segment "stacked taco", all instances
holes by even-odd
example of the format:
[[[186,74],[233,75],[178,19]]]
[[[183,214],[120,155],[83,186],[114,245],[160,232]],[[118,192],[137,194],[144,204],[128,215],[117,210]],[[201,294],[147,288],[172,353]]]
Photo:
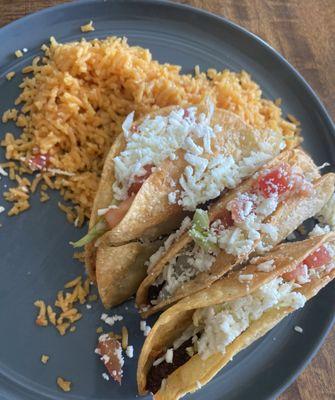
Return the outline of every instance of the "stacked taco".
[[[163,313],[153,327],[143,346],[139,361],[137,374],[139,394],[152,392],[156,400],[175,400],[190,392],[193,392],[209,381],[240,351],[265,334],[286,316],[300,308],[335,277],[335,233],[330,233],[310,238],[300,242],[280,244],[265,255],[251,258],[246,266],[213,283],[210,287],[183,299]]]
[[[96,281],[103,304],[108,308],[125,300],[135,293],[139,285],[146,275],[145,261],[162,245],[163,236],[175,231],[184,222],[177,235],[181,236],[190,220],[184,218],[192,215],[198,206],[205,206],[226,191],[236,188],[239,184],[280,153],[286,145],[281,134],[268,130],[261,131],[251,128],[233,113],[217,109],[209,100],[204,104],[187,108],[173,107],[164,108],[135,122],[133,113],[128,116],[123,125],[123,131],[115,142],[106,158],[90,221],[88,234],[74,245],[78,246],[85,245],[86,259],[86,267],[91,278]]]
[[[308,155],[300,149],[292,149],[283,152],[234,189],[230,190],[209,206],[209,212],[199,209],[195,212],[192,225],[184,234],[170,246],[163,245],[151,259],[148,270],[148,274],[137,291],[136,302],[144,317],[163,309],[179,300],[208,287],[232,269],[247,261],[251,255],[265,253],[284,240],[307,219],[317,214],[327,202],[334,191],[335,175],[331,173],[320,176],[319,169]]]

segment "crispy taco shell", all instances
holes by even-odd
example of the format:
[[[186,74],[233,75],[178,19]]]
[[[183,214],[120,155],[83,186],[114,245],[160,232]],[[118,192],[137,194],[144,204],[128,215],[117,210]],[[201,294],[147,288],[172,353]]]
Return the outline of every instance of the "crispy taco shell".
[[[282,162],[286,162],[292,165],[299,165],[306,174],[312,174],[314,180],[313,184],[315,191],[314,196],[306,197],[294,196],[289,198],[284,202],[280,203],[277,209],[265,222],[269,223],[277,227],[278,231],[278,237],[276,241],[269,243],[263,233],[262,238],[264,244],[274,246],[282,241],[307,219],[315,215],[326,203],[334,192],[335,178],[335,174],[328,174],[320,177],[318,170],[310,157],[300,149],[285,151],[265,167],[267,168],[274,166]],[[223,251],[220,252],[211,268],[210,272],[201,272],[193,279],[185,283],[170,297],[149,308],[147,302],[149,288],[155,282],[157,278],[162,272],[167,263],[193,240],[186,232],[150,270],[147,276],[141,284],[137,292],[136,298],[136,302],[139,308],[145,306],[145,311],[141,312],[144,318],[191,294],[210,286],[214,282],[237,265],[247,260],[227,253]],[[252,184],[252,179],[248,179],[237,188],[222,196],[209,211],[210,221],[214,221],[220,212],[237,193],[248,190]],[[286,218],[289,214],[290,218]]]
[[[145,342],[139,359],[137,375],[139,394],[146,394],[147,375],[155,359],[165,352],[192,322],[193,313],[200,308],[211,306],[240,298],[253,292],[260,287],[273,279],[293,270],[310,254],[323,244],[335,241],[335,232],[322,236],[316,237],[300,242],[281,244],[265,256],[256,258],[254,264],[250,264],[243,269],[244,274],[253,274],[253,280],[247,285],[239,281],[238,277],[241,271],[233,271],[226,277],[217,281],[210,287],[182,300],[164,312],[156,322]],[[188,393],[196,390],[210,380],[240,351],[262,336],[285,317],[294,310],[290,307],[269,309],[258,320],[251,322],[248,328],[226,347],[225,354],[218,352],[203,361],[197,353],[184,364],[167,377],[165,383],[154,396],[154,400],[176,400]],[[324,271],[319,278],[315,278],[297,289],[308,299],[316,295],[320,289],[329,283],[335,276],[335,268],[329,272]],[[257,265],[269,260],[274,260],[275,269],[270,272],[261,272],[257,271]]]
[[[115,247],[103,244],[97,248],[96,261],[96,281],[100,297],[103,304],[107,309],[123,302],[136,293],[137,288],[146,275],[145,261],[157,250],[160,245],[160,241],[156,241],[151,243],[132,242],[124,245]]]
[[[144,182],[125,216],[116,227],[108,231],[99,239],[100,244],[119,245],[141,238],[154,239],[161,235],[166,234],[177,228],[186,214],[178,204],[169,204],[168,197],[169,193],[179,188],[178,180],[186,165],[184,158],[181,153],[177,160],[172,161],[167,158]],[[218,149],[226,155],[232,155],[237,162],[241,160],[254,149],[259,149],[259,142],[270,143],[279,149],[282,139],[281,135],[269,130],[258,131],[245,124],[241,118],[228,111],[216,109],[210,122],[214,126],[219,124],[224,128],[217,136]],[[112,203],[113,197],[112,186],[115,181],[114,170],[114,158],[121,153],[125,146],[124,135],[120,135],[112,147],[106,159],[99,187],[95,199],[90,222],[90,229],[97,223],[97,211],[102,208],[106,208]],[[86,265],[90,276],[94,279],[95,259],[95,252],[93,243],[86,247]],[[168,115],[174,107],[167,107],[149,115],[151,117],[158,115]],[[199,113],[205,110],[206,105],[202,105],[197,108]],[[134,123],[139,124],[141,120]]]

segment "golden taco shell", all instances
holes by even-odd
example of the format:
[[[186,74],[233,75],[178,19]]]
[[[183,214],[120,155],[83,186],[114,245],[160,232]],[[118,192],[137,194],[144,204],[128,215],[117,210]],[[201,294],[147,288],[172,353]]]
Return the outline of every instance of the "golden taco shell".
[[[179,205],[169,203],[168,194],[179,188],[179,179],[187,164],[181,152],[179,157],[173,161],[167,159],[145,180],[125,216],[116,227],[108,231],[98,240],[101,244],[118,245],[142,238],[154,239],[163,234],[167,234],[178,227],[181,221],[186,214]],[[269,130],[258,131],[245,124],[241,118],[230,112],[216,109],[210,122],[213,126],[220,124],[224,129],[216,135],[217,145],[216,152],[221,152],[225,155],[231,155],[238,162],[251,153],[252,149],[259,150],[259,142],[273,145],[278,154],[282,140],[282,135]],[[112,186],[115,181],[114,170],[114,158],[121,153],[125,146],[125,141],[122,134],[115,142],[106,158],[101,180],[94,203],[90,224],[90,229],[97,223],[97,210],[110,206],[113,200]],[[86,247],[86,265],[91,277],[94,277],[95,257],[93,243]],[[151,117],[158,115],[168,115],[174,107],[167,107],[149,115]],[[198,113],[204,110],[205,105],[199,105]],[[142,121],[137,121],[133,124],[138,124]]]
[[[284,239],[307,219],[315,215],[326,203],[334,192],[335,178],[335,174],[327,174],[316,180],[320,175],[317,168],[309,156],[301,150],[297,149],[284,152],[264,168],[272,167],[282,162],[301,167],[305,174],[312,176],[315,180],[313,184],[315,192],[312,196],[305,197],[293,196],[280,203],[276,210],[265,222],[277,227],[278,233],[277,241],[273,241],[266,240],[266,236],[262,233],[261,238],[266,246],[271,245],[272,247],[279,243]],[[218,254],[214,263],[209,271],[201,272],[193,279],[180,286],[172,296],[164,300],[153,306],[148,306],[147,301],[149,288],[156,280],[163,270],[167,263],[192,241],[187,231],[150,270],[147,276],[138,289],[136,297],[136,302],[139,308],[145,307],[142,315],[144,318],[156,312],[181,299],[207,287],[221,277],[231,269],[246,260],[222,251]],[[225,209],[229,201],[239,192],[247,191],[252,186],[252,179],[248,179],[237,188],[222,196],[210,210],[209,213],[210,221],[214,221],[222,209]],[[289,214],[290,218],[286,218]]]
[[[145,342],[139,359],[137,375],[139,394],[146,394],[147,376],[154,361],[174,343],[192,322],[193,313],[198,309],[234,300],[252,293],[261,286],[277,277],[294,270],[306,257],[317,249],[323,244],[335,241],[335,232],[325,235],[305,240],[301,242],[287,243],[278,246],[264,257],[258,257],[241,271],[233,271],[226,277],[217,281],[210,287],[182,300],[164,312],[156,322]],[[262,336],[285,317],[294,310],[288,306],[280,308],[270,308],[258,319],[251,322],[248,328],[226,346],[224,354],[217,352],[205,360],[201,359],[199,354],[195,354],[184,364],[171,373],[166,379],[160,390],[154,396],[154,400],[176,400],[188,393],[196,390],[210,380],[240,351]],[[305,296],[307,300],[316,295],[318,291],[335,277],[335,268],[330,271],[323,271],[318,278],[314,278],[309,282],[296,289]],[[267,272],[258,271],[257,266],[262,263],[274,259],[275,270]],[[248,284],[241,282],[238,278],[241,273],[246,274],[252,274],[253,278]]]
[[[146,269],[145,262],[157,249],[161,243],[157,241],[152,243],[147,243],[133,242],[120,246],[115,247],[103,244],[98,246],[96,256],[96,281],[100,297],[103,304],[107,309],[123,302],[136,293],[136,291],[140,283],[146,275]]]

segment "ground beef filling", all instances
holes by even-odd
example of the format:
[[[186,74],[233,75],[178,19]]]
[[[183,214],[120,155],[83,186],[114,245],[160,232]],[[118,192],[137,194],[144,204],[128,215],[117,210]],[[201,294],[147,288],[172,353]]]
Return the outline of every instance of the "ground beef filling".
[[[184,364],[191,358],[185,349],[192,346],[192,338],[191,338],[183,343],[178,349],[174,350],[173,355],[173,363],[167,363],[166,361],[162,361],[159,365],[151,367],[147,377],[147,390],[154,394],[161,388],[162,380],[167,378],[171,373]],[[158,358],[163,356],[163,352]]]
[[[148,303],[152,305],[152,301],[156,301],[159,296],[159,294],[163,287],[165,283],[166,282],[164,282],[159,285],[151,285],[148,290]]]

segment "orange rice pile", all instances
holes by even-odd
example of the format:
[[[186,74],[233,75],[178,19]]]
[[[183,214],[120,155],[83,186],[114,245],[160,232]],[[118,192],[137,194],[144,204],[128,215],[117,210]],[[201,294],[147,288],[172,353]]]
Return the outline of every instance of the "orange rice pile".
[[[281,132],[291,139],[299,133],[296,121],[290,122],[283,118],[278,102],[273,102],[262,98],[262,91],[246,72],[235,73],[227,70],[221,72],[211,69],[202,74],[196,67],[195,76],[181,74],[181,66],[162,64],[153,60],[149,50],[128,45],[126,39],[111,37],[106,39],[59,44],[51,37],[50,46],[42,45],[45,55],[42,59],[37,58],[23,72],[32,74],[24,78],[20,86],[22,91],[14,105],[23,107],[18,112],[11,110],[3,115],[3,122],[13,120],[23,131],[17,139],[12,133],[7,133],[1,143],[6,149],[6,157],[9,162],[1,166],[9,168],[10,176],[18,184],[4,194],[6,200],[14,203],[9,215],[18,214],[29,207],[30,196],[39,186],[41,202],[48,200],[47,188],[56,189],[72,205],[58,204],[66,213],[69,221],[80,227],[90,212],[106,153],[120,130],[122,122],[127,114],[134,110],[137,117],[163,106],[197,104],[210,93],[219,107],[229,110],[241,116],[245,121],[258,128],[270,128]],[[37,174],[32,171],[30,161],[37,154],[48,155],[49,165]],[[24,178],[29,174],[34,174],[33,180]]]

